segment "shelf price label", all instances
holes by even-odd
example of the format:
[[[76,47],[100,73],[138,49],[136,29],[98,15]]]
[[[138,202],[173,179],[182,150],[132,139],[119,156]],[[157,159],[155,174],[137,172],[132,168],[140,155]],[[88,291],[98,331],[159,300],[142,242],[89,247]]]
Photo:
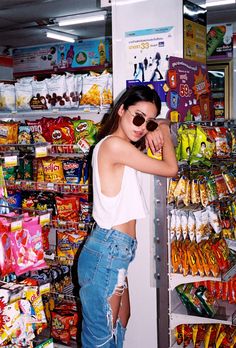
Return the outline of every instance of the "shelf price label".
[[[17,156],[13,155],[15,156],[8,156],[4,157],[4,166],[7,167],[12,167],[17,166],[18,163]]]
[[[49,213],[45,213],[47,214],[40,215],[40,224],[42,227],[50,223],[50,215]]]
[[[22,229],[22,220],[17,220],[19,221],[15,221],[11,223],[11,232],[14,232]]]
[[[38,158],[46,157],[48,154],[47,146],[37,146],[35,149],[35,157]]]

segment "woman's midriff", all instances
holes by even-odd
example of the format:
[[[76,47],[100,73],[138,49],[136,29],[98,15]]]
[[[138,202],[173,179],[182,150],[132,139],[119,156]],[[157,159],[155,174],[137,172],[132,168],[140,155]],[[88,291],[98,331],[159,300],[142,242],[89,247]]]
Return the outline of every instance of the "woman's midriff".
[[[135,239],[136,237],[136,220],[132,220],[122,224],[113,226],[112,228],[121,232],[124,233],[128,234],[130,236]]]

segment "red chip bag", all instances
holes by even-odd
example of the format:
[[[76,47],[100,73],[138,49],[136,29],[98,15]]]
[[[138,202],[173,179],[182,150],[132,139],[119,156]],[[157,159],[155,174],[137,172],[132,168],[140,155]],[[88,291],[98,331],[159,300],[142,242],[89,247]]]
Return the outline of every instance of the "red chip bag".
[[[58,197],[57,195],[56,200],[57,216],[59,220],[65,221],[69,221],[78,222],[79,220],[79,213],[78,215],[79,209],[79,201],[77,197],[75,196],[70,196],[68,195],[64,197]]]
[[[32,135],[34,144],[35,143],[43,143],[47,141],[43,133],[43,127],[42,120],[37,120],[33,121],[26,121],[26,123],[30,128]]]

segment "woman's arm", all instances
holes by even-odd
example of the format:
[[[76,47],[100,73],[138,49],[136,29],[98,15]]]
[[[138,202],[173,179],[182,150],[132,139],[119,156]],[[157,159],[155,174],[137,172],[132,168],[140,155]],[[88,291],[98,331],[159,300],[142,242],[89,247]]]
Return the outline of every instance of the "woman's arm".
[[[130,143],[116,136],[109,137],[103,142],[100,149],[101,153],[101,161],[107,161],[110,165],[114,165],[118,164],[126,165],[140,171],[151,174],[169,177],[175,176],[178,172],[178,168],[173,145],[171,138],[170,130],[168,125],[164,124],[160,124],[160,129],[163,136],[163,160],[158,160],[151,158],[144,154],[136,148]]]

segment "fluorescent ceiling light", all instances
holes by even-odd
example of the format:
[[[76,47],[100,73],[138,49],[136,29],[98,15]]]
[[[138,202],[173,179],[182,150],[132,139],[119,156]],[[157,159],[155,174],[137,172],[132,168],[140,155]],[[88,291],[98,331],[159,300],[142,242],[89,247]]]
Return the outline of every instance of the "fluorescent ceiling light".
[[[86,23],[91,22],[101,21],[105,20],[106,11],[99,11],[97,12],[93,12],[85,14],[83,14],[75,16],[70,16],[59,19],[58,20],[58,25],[61,26],[66,26],[70,25]]]
[[[206,4],[205,5],[201,5],[199,6],[206,7],[222,6],[230,4],[235,4],[235,0],[215,0],[217,1],[211,0],[206,0]]]
[[[134,4],[146,1],[147,0],[116,0],[114,4],[118,6],[127,5]]]
[[[63,33],[48,31],[47,30],[46,35],[48,38],[52,38],[57,40],[69,42],[73,43],[75,42],[75,38],[69,35]]]

